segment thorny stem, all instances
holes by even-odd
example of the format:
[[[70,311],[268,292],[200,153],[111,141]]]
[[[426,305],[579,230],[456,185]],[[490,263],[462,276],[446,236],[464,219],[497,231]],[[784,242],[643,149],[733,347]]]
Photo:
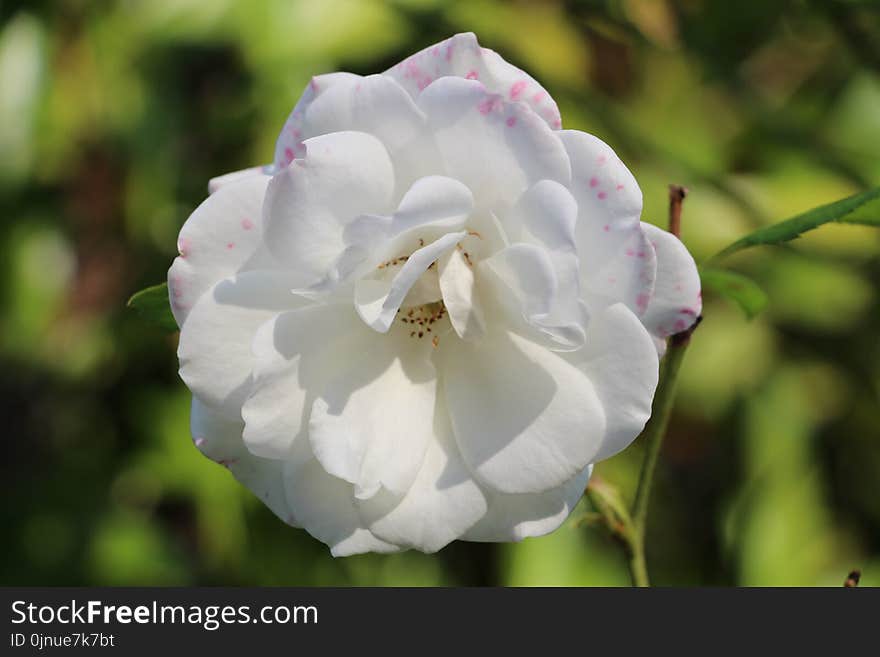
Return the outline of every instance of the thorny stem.
[[[642,434],[647,447],[632,508],[628,513],[626,509],[609,509],[606,495],[602,490],[604,483],[588,487],[586,494],[613,536],[623,544],[628,556],[628,566],[633,586],[645,587],[650,585],[645,555],[645,537],[648,506],[655,471],[673,407],[679,372],[693,331],[700,322],[700,317],[690,328],[670,337],[654,400],[651,419]],[[677,185],[669,185],[669,232],[680,238],[682,204],[688,189]]]

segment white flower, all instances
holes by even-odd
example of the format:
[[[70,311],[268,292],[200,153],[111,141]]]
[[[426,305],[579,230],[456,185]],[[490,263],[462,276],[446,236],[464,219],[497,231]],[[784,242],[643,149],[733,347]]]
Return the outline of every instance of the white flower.
[[[199,450],[228,468],[281,518],[328,544],[335,555],[406,549],[434,552],[453,540],[508,541],[551,532],[563,522],[582,494],[593,463],[621,451],[639,434],[650,414],[662,338],[690,326],[700,311],[699,282],[693,259],[674,236],[639,221],[643,201],[635,180],[607,144],[586,133],[562,130],[556,103],[535,80],[478,44],[473,34],[461,34],[415,55],[383,74],[364,77],[340,72],[313,78],[278,138],[274,164],[214,179],[209,196],[180,231],[179,254],[168,275],[172,307],[180,327],[180,375],[193,393],[192,433]]]

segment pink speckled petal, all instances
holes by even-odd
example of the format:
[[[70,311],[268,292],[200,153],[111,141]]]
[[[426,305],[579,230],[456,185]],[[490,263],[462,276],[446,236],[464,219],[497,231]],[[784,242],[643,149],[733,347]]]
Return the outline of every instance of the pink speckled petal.
[[[501,96],[490,94],[480,82],[446,76],[434,82],[419,95],[418,104],[425,113],[446,175],[459,180],[474,190],[479,210],[495,212],[501,219],[525,189],[542,179],[555,180],[568,186],[571,172],[567,155],[558,137],[527,105],[510,102]],[[513,125],[508,125],[510,119],[514,119]]]
[[[329,95],[330,90],[337,86],[349,89],[363,79],[361,76],[344,72],[338,72],[312,77],[285,123],[277,140],[273,162],[278,171],[305,152],[303,140],[326,133],[349,129],[343,126],[335,127],[331,122],[335,120],[344,121],[350,117],[350,111],[346,104],[348,99],[345,93],[338,95]],[[320,97],[326,97],[316,108],[311,107]],[[342,107],[336,107],[335,99]],[[318,125],[311,125],[314,120]]]
[[[645,325],[654,336],[661,340],[671,335],[685,330],[693,324],[702,311],[701,290],[699,274],[694,259],[680,240],[670,233],[650,224],[643,223],[642,228],[656,253],[657,263],[657,278],[652,296],[642,320]]]
[[[241,440],[243,425],[240,420],[231,420],[194,397],[192,403],[190,424],[194,444],[208,458],[226,467],[239,482],[254,493],[265,505],[283,521],[292,526],[300,527],[288,502],[285,492],[282,461],[260,458],[248,452]]]
[[[326,84],[322,78],[316,78],[303,97],[312,99],[302,107],[298,105],[282,131],[276,144],[275,165],[280,169],[288,165],[292,160],[303,156],[305,141],[312,137],[342,131],[354,131],[368,133],[379,139],[385,147],[394,165],[398,188],[397,198],[416,179],[436,169],[436,157],[433,153],[433,143],[425,136],[425,118],[412,99],[394,79],[379,74],[363,77],[349,75],[333,77]]]
[[[562,126],[559,111],[555,102],[548,92],[528,74],[507,62],[494,51],[481,47],[473,33],[461,33],[412,55],[384,73],[396,80],[415,98],[436,79],[447,76],[476,80],[484,84],[490,93],[503,95],[507,100],[525,103],[553,129],[558,129]]]
[[[235,171],[215,177],[209,180],[208,187],[209,194],[213,194],[223,186],[251,177],[270,176],[274,174],[276,170],[275,164],[266,164],[268,165],[257,166],[237,171]]]
[[[605,432],[605,418],[603,408],[588,376],[557,354],[513,333],[495,332],[477,343],[454,339],[439,347],[445,351],[438,364],[457,444],[466,463],[479,480],[496,491],[507,493],[540,493],[560,486],[584,470],[600,448]]]
[[[621,301],[639,315],[645,312],[653,290],[656,273],[655,253],[641,230],[639,220],[642,207],[641,191],[632,175],[609,146],[594,136],[582,132],[565,130],[558,132],[571,161],[572,175],[570,190],[577,201],[579,210],[576,231],[576,238],[581,267],[582,295],[592,313]]]
[[[203,294],[217,282],[240,271],[274,268],[278,266],[262,244],[262,205],[269,177],[261,174],[231,181],[206,199],[188,218],[181,230],[178,241],[179,257],[175,259],[168,273],[170,305],[178,325],[183,326],[190,310]]]

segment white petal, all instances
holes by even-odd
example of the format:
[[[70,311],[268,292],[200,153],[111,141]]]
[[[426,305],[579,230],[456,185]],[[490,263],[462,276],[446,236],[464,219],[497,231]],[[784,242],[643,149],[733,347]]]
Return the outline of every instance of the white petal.
[[[168,273],[169,294],[172,311],[179,325],[182,326],[191,308],[206,291],[217,282],[243,270],[277,267],[269,254],[261,247],[262,227],[261,213],[269,177],[264,175],[254,175],[230,182],[206,199],[190,216],[182,227],[178,241],[179,257],[175,259]]]
[[[557,529],[568,517],[582,496],[592,471],[592,464],[566,483],[543,493],[513,495],[498,493],[490,493],[488,510],[485,516],[462,536],[463,540],[486,542],[519,541],[525,538],[545,535]]]
[[[240,419],[241,405],[249,393],[254,362],[251,344],[259,326],[276,314],[294,308],[304,303],[290,292],[290,286],[283,273],[266,271],[250,271],[220,282],[203,295],[195,305],[181,331],[178,353],[180,364],[180,376],[192,392],[233,420]]]
[[[293,526],[299,526],[287,501],[284,487],[283,462],[261,458],[251,454],[242,443],[242,422],[226,419],[219,413],[193,397],[191,413],[191,430],[194,444],[208,458],[227,467],[236,479],[253,493],[283,521]]]
[[[394,493],[402,494],[409,489],[419,470],[429,441],[434,439],[432,426],[436,393],[436,375],[423,350],[400,348],[400,342],[407,339],[401,334],[385,337],[376,334],[346,366],[336,371],[326,388],[314,402],[309,427],[309,435],[314,454],[328,473],[355,485],[355,496],[364,499],[374,496],[381,486]]]
[[[505,248],[480,263],[480,269],[491,271],[508,289],[496,288],[496,297],[502,301],[513,300],[524,318],[530,322],[536,317],[543,317],[547,315],[558,290],[558,283],[552,261],[547,251],[541,247],[533,244],[517,243]]]
[[[609,146],[594,136],[578,131],[560,131],[559,135],[571,160],[572,174],[570,189],[578,204],[579,212],[576,230],[576,240],[581,266],[582,295],[592,312],[596,312],[609,305],[622,301],[639,315],[644,313],[653,290],[656,273],[656,262],[653,251],[640,228],[639,219],[642,207],[641,191],[631,174]]]
[[[468,261],[462,250],[452,249],[438,261],[439,286],[448,315],[454,329],[458,336],[467,340],[477,340],[485,334],[485,319],[483,310],[475,284],[475,278],[472,263]]]
[[[433,240],[451,231],[461,230],[473,209],[473,196],[470,190],[459,181],[443,176],[427,176],[416,181],[403,197],[396,211],[390,216],[364,215],[358,217],[346,226],[344,237],[346,245],[358,248],[369,256],[368,261],[373,267],[387,260],[410,253],[416,246]]]
[[[364,78],[344,71],[312,77],[285,123],[276,143],[274,164],[277,169],[281,170],[305,152],[304,140],[328,132],[335,132],[348,129],[343,126],[333,128],[329,130],[321,130],[311,127],[309,118],[313,117],[323,123],[334,117],[339,117],[341,123],[351,114],[345,104],[338,110],[332,100],[348,100],[345,96],[329,96],[313,111],[311,107],[319,97],[327,96],[330,89],[336,86],[351,87]]]
[[[252,391],[242,407],[242,416],[245,422],[244,441],[252,453],[269,458],[312,459],[312,453],[308,445],[308,421],[314,399],[323,391],[330,380],[345,370],[350,360],[357,357],[369,348],[369,340],[375,336],[359,319],[350,304],[315,304],[277,315],[259,327],[253,341],[254,365]]]
[[[513,240],[538,245],[547,251],[556,279],[556,291],[544,316],[533,320],[566,349],[576,349],[582,345],[584,338],[583,325],[585,320],[580,299],[580,268],[575,239],[578,206],[568,189],[554,181],[543,180],[530,187],[519,199],[505,222],[511,228],[507,235]]]
[[[526,73],[505,61],[500,55],[489,49],[480,47],[474,33],[461,33],[417,53],[385,72],[390,76],[394,77],[413,97],[417,97],[421,91],[437,78],[448,76],[477,80],[483,83],[490,92],[503,95],[511,100],[526,103],[554,129],[558,129],[562,124],[556,103],[543,87]]]
[[[581,305],[577,295],[577,283],[571,279],[577,267],[571,254],[555,254],[555,259],[543,246],[520,242],[505,248],[478,264],[478,270],[499,310],[507,318],[509,327],[548,347],[561,350],[575,349],[583,344],[584,335]],[[560,273],[564,276],[561,284],[557,272],[557,259]]]
[[[287,465],[285,469],[285,486],[288,502],[297,520],[312,536],[330,546],[333,556],[346,556],[368,552],[386,553],[399,551],[399,547],[379,539],[365,528],[354,503],[353,488],[351,484],[327,474],[318,462],[314,460],[302,466]]]
[[[295,108],[276,143],[275,162],[280,169],[286,166],[296,157],[301,157],[303,141],[315,136],[343,131],[356,131],[371,134],[381,141],[389,153],[396,172],[399,195],[412,181],[436,168],[437,159],[431,141],[425,138],[425,117],[405,90],[391,77],[380,75],[366,76],[338,75],[325,82],[324,77],[315,78],[304,93],[305,102]]]
[[[433,417],[433,435],[429,441],[422,465],[412,486],[403,497],[396,497],[384,491],[368,500],[358,502],[359,511],[372,532],[377,536],[394,544],[428,553],[436,552],[460,536],[486,513],[486,498],[462,460],[453,437],[445,405],[439,402]]]
[[[213,194],[223,186],[251,177],[270,176],[275,173],[275,166],[271,164],[252,167],[242,170],[232,172],[215,177],[209,180],[208,187],[209,194]]]
[[[586,344],[582,350],[567,355],[590,379],[605,411],[606,434],[601,447],[592,461],[605,459],[623,450],[640,434],[651,414],[653,397],[658,381],[659,361],[652,338],[636,316],[622,303],[607,308],[592,318],[587,329]]]
[[[643,222],[642,227],[657,255],[657,278],[652,296],[642,320],[647,328],[655,337],[662,339],[689,328],[701,314],[702,308],[700,279],[694,259],[680,240],[669,232]]]
[[[557,135],[527,105],[506,101],[503,97],[489,93],[480,82],[446,76],[436,81],[423,91],[418,100],[420,108],[426,113],[446,174],[461,181],[474,191],[478,208],[503,214],[527,187],[541,179],[552,179],[567,185],[570,180],[570,168],[567,155]]]
[[[305,288],[320,281],[328,272],[345,249],[343,234],[345,225],[362,213],[383,214],[388,211],[394,186],[394,174],[386,149],[375,137],[360,132],[339,132],[312,138],[306,142],[307,151],[304,158],[295,160],[272,178],[267,191],[264,212],[267,247],[296,275],[296,287]]]
[[[442,363],[444,388],[458,445],[465,461],[482,481],[498,491],[509,493],[542,492],[561,485],[583,470],[598,450],[605,432],[604,412],[591,383],[585,375],[556,354],[514,334],[490,334],[476,345],[466,341],[450,341],[444,348]]]
[[[357,282],[355,288],[355,304],[358,312],[365,323],[375,330],[384,333],[388,331],[402,303],[418,280],[438,258],[451,249],[455,248],[456,244],[468,234],[463,231],[446,235],[411,254],[394,278],[362,279]]]

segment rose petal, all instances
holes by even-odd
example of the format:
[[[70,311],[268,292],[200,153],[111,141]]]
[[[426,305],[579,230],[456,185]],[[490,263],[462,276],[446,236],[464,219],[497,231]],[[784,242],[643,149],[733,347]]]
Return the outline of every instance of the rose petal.
[[[400,551],[399,547],[379,539],[366,529],[355,506],[352,484],[327,474],[316,459],[304,465],[285,464],[285,488],[289,505],[298,521],[312,536],[330,546],[332,555],[337,557],[369,552],[386,553]]]
[[[268,458],[301,458],[303,450],[294,449],[301,442],[308,444],[308,424],[312,403],[337,373],[370,347],[371,331],[361,322],[349,304],[315,304],[278,314],[259,327],[253,340],[254,367],[251,391],[240,412],[245,422],[243,438],[251,453]],[[312,458],[311,448],[306,448],[305,458]]]
[[[581,292],[590,310],[596,312],[609,305],[622,301],[638,315],[644,314],[653,291],[656,269],[654,253],[640,228],[639,219],[642,207],[641,191],[631,174],[609,146],[594,136],[576,131],[560,131],[559,135],[571,160],[572,174],[570,189],[578,204],[579,212],[575,235],[581,266]]]
[[[170,305],[179,326],[183,325],[191,309],[203,294],[216,283],[241,271],[279,267],[262,245],[262,229],[261,212],[269,176],[253,175],[230,182],[206,199],[190,216],[182,227],[178,241],[180,256],[176,258],[168,273]]]
[[[432,418],[433,433],[417,476],[407,494],[399,498],[384,491],[369,500],[357,502],[361,516],[375,535],[394,544],[428,553],[436,552],[461,535],[487,512],[486,498],[462,460],[454,439],[445,406],[440,399]]]
[[[383,214],[388,212],[394,186],[394,174],[388,154],[381,142],[366,133],[354,132],[340,132],[313,138],[307,141],[307,152],[304,158],[296,160],[273,177],[267,191],[264,208],[266,243],[268,247],[293,275],[295,287],[306,288],[318,282],[326,275],[346,246],[343,239],[344,226],[362,213]]]
[[[446,76],[436,81],[423,91],[418,100],[419,107],[425,112],[446,174],[464,183],[472,190],[477,190],[477,209],[497,212],[501,217],[526,188],[542,179],[552,179],[567,185],[570,180],[570,167],[564,148],[555,133],[525,104],[507,102],[500,96],[489,94],[480,82]]]
[[[433,367],[422,352],[416,349],[400,348],[400,334],[389,338],[372,340],[364,345],[362,351],[345,366],[339,367],[321,395],[314,401],[309,427],[309,434],[314,454],[327,472],[355,485],[355,496],[364,499],[372,497],[381,487],[398,494],[405,493],[411,486],[420,468],[427,446],[434,438],[432,423],[436,392],[436,376]]]
[[[415,179],[437,170],[432,141],[425,139],[425,117],[405,90],[392,78],[383,75],[337,77],[325,84],[324,76],[314,79],[303,96],[311,99],[302,105],[298,104],[281,133],[276,145],[275,162],[279,170],[303,153],[303,142],[313,137],[343,131],[356,131],[371,134],[384,144],[394,165],[398,189],[397,198]]]
[[[675,333],[683,331],[692,326],[702,312],[701,285],[698,270],[693,258],[681,241],[670,233],[647,223],[643,223],[642,228],[657,254],[657,278],[653,293],[642,321],[650,332],[658,338],[663,339]]]
[[[445,393],[458,446],[465,461],[479,479],[497,491],[508,493],[542,492],[561,485],[583,470],[598,450],[605,432],[604,412],[592,384],[584,374],[555,354],[514,334],[488,335],[477,345],[463,341],[452,341],[445,347],[441,363]]]
[[[494,51],[481,47],[473,33],[460,33],[446,40],[422,50],[385,72],[399,82],[413,97],[417,97],[434,79],[447,76],[478,80],[492,93],[502,95],[513,101],[525,103],[553,129],[558,129],[562,124],[556,103],[546,90],[528,74],[507,62]]]
[[[640,434],[651,414],[653,397],[658,382],[659,368],[657,353],[650,335],[640,321],[626,306],[618,303],[605,309],[592,318],[587,328],[585,348],[567,355],[589,378],[593,385],[605,412],[606,432],[600,448],[593,458],[593,462],[607,458],[623,450]]]
[[[193,440],[198,449],[208,458],[227,467],[237,480],[256,495],[274,513],[287,524],[297,527],[299,526],[287,501],[284,488],[283,465],[281,461],[260,458],[249,453],[241,441],[241,436],[243,427],[240,421],[229,420],[197,399],[193,398],[191,412],[191,429]]]
[[[251,349],[251,342],[259,326],[276,314],[296,307],[305,303],[290,292],[290,285],[283,273],[266,271],[251,271],[219,282],[200,298],[190,313],[181,331],[178,353],[180,364],[180,376],[194,394],[232,420],[240,419],[241,406],[249,393],[254,359]]]
[[[484,542],[519,541],[525,538],[545,535],[557,529],[568,517],[583,495],[592,470],[591,465],[569,481],[558,487],[542,493],[528,494],[504,494],[493,492],[488,494],[488,510],[484,517],[461,537],[464,540]]]

